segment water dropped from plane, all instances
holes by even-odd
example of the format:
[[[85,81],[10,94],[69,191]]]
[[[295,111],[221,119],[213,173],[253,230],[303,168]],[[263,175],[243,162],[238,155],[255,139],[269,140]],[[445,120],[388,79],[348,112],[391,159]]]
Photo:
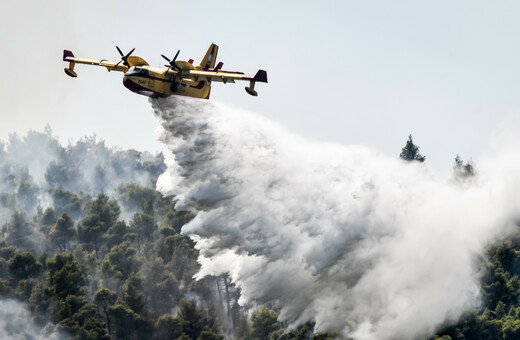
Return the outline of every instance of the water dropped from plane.
[[[436,328],[449,317],[457,317],[465,308],[479,303],[476,260],[483,252],[486,245],[504,232],[517,220],[516,205],[520,198],[520,163],[506,153],[478,161],[479,175],[470,186],[437,179],[421,164],[412,162],[406,164],[395,157],[389,157],[369,148],[308,141],[259,116],[210,102],[173,97],[168,99],[150,100],[161,126],[156,134],[169,150],[166,160],[169,169],[159,177],[158,189],[165,194],[176,194],[179,206],[197,211],[197,217],[183,228],[183,233],[192,236],[200,252],[201,269],[197,277],[227,273],[242,292],[240,303],[272,303],[280,309],[280,318],[292,327],[314,319],[317,331],[338,330],[343,337],[361,340],[383,339],[412,339],[433,334]]]

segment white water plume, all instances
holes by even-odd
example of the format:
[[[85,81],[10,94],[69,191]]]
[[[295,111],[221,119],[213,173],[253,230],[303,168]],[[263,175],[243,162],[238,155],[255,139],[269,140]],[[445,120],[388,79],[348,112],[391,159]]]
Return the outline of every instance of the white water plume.
[[[183,233],[191,235],[200,251],[201,270],[196,277],[228,273],[242,293],[240,302],[271,303],[280,308],[280,318],[293,327],[314,319],[317,331],[339,331],[342,337],[361,340],[408,339],[431,335],[446,318],[458,316],[465,308],[478,303],[478,286],[475,263],[488,243],[506,231],[517,220],[520,197],[520,164],[515,157],[497,157],[479,162],[479,176],[470,187],[441,181],[429,174],[425,166],[417,162],[407,163],[364,147],[312,142],[292,134],[264,118],[207,101],[172,98],[151,101],[162,127],[157,134],[170,150],[166,160],[168,168],[158,181],[158,189],[165,194],[175,194],[179,202],[177,206],[197,211],[197,217],[183,228]]]

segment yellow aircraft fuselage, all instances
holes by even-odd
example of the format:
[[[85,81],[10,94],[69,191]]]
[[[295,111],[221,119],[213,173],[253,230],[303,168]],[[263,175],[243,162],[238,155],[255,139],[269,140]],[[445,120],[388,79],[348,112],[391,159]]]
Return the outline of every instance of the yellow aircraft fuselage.
[[[180,95],[201,98],[209,98],[211,83],[205,80],[200,80],[196,81],[190,78],[182,79],[169,69],[146,66],[133,66],[124,74],[123,83],[125,87],[134,92],[151,97],[157,97],[175,95]]]
[[[78,77],[74,69],[75,64],[86,64],[106,67],[108,71],[115,71],[124,72],[123,85],[133,92],[151,97],[164,97],[172,95],[179,95],[200,98],[209,99],[212,82],[233,83],[237,80],[249,81],[250,85],[244,89],[252,96],[258,95],[254,88],[256,82],[267,82],[267,71],[259,70],[254,77],[241,72],[221,70],[223,63],[215,64],[218,48],[216,44],[211,44],[206,54],[199,65],[194,66],[192,58],[188,61],[176,61],[177,54],[172,61],[165,57],[170,63],[164,67],[153,67],[140,57],[130,55],[133,51],[124,56],[118,47],[122,57],[120,62],[114,62],[103,60],[96,60],[77,58],[69,50],[64,50],[63,60],[69,63],[69,67],[65,69],[65,73],[72,77]]]

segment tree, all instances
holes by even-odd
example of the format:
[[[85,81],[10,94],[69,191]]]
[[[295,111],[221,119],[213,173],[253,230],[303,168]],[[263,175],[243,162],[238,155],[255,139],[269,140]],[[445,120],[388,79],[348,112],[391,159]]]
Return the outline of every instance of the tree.
[[[198,336],[197,340],[224,340],[224,336],[222,335],[217,334],[211,331],[203,331],[199,337]]]
[[[27,280],[29,277],[37,275],[41,270],[42,266],[37,261],[33,254],[29,252],[22,253],[17,253],[14,257],[9,260],[9,271],[18,279]]]
[[[134,214],[132,219],[130,223],[130,228],[134,233],[136,238],[138,251],[141,252],[141,245],[144,240],[150,240],[157,229],[157,224],[153,215],[145,212],[138,212]]]
[[[251,330],[250,329],[250,324],[248,319],[248,315],[245,313],[240,313],[239,316],[239,320],[238,325],[235,329],[235,337],[238,339],[249,339],[250,337]]]
[[[204,329],[204,310],[200,307],[198,307],[195,300],[186,300],[184,299],[180,301],[178,310],[177,315],[179,319],[179,323],[181,327],[182,333],[185,333],[189,338],[193,339],[197,339],[200,335]]]
[[[162,225],[173,228],[177,233],[180,233],[183,225],[191,221],[195,216],[192,212],[188,211],[177,211],[175,208],[176,202],[172,202],[163,220]]]
[[[18,249],[15,247],[11,245],[7,245],[7,243],[3,242],[1,243],[0,244],[0,257],[5,258],[3,259],[7,260],[11,259],[17,252],[18,254]]]
[[[454,174],[456,179],[463,180],[474,176],[475,174],[474,164],[472,160],[471,159],[465,164],[458,154],[455,159],[454,170]]]
[[[23,298],[23,300],[27,303],[32,292],[32,290],[35,284],[33,280],[20,280],[16,288],[15,293],[19,298]]]
[[[110,227],[116,223],[120,213],[120,208],[116,200],[109,200],[108,196],[104,194],[99,194],[97,198],[93,201],[88,202],[86,205],[87,214],[78,227],[78,239],[80,242],[90,246],[95,250],[96,256],[99,259],[99,251],[104,241],[106,235],[105,234]]]
[[[79,311],[82,307],[88,303],[87,299],[83,296],[73,295],[72,294],[67,296],[59,301],[59,321],[63,320],[67,318],[70,318]]]
[[[106,340],[110,339],[106,334],[106,326],[102,318],[97,311],[96,306],[90,303],[82,296],[70,295],[59,301],[59,323],[60,327],[75,335],[77,339],[106,339]]]
[[[138,271],[140,266],[140,262],[136,260],[135,256],[137,252],[135,248],[131,247],[129,242],[126,241],[112,248],[107,257],[103,262],[103,269],[107,274],[109,271],[114,273],[118,279],[125,280],[134,272]]]
[[[135,274],[133,272],[125,282],[125,288],[123,294],[123,298],[126,305],[132,309],[136,314],[144,316],[148,316],[149,313],[146,307],[146,297],[142,291],[142,279]]]
[[[504,340],[512,340],[519,339],[520,337],[520,320],[513,318],[509,317],[511,318],[507,318],[502,327],[503,337]]]
[[[110,319],[108,309],[110,306],[114,305],[117,299],[117,293],[114,292],[106,288],[100,288],[95,294],[94,299],[94,303],[97,305],[98,309],[102,311],[106,321],[107,328],[108,334],[111,334],[110,323]]]
[[[67,250],[67,244],[73,241],[75,236],[74,223],[67,213],[63,213],[57,220],[49,232],[49,236],[53,244],[58,247],[61,252]]]
[[[178,318],[174,318],[171,314],[165,314],[159,318],[156,324],[156,329],[155,338],[158,340],[173,340],[177,338],[181,335],[180,330],[179,322]]]
[[[48,234],[50,230],[51,227],[55,224],[57,220],[57,216],[54,209],[52,207],[48,207],[43,213],[40,218],[40,229],[44,234]]]
[[[23,205],[28,211],[32,211],[37,204],[38,200],[37,196],[39,191],[39,187],[34,183],[32,178],[27,172],[23,172],[20,178],[17,190],[17,198],[18,202],[23,204]]]
[[[520,284],[516,269],[520,263],[519,255],[510,241],[505,241],[491,248],[488,253],[489,261],[486,262],[481,280],[481,288],[487,307],[491,309],[495,309],[499,303],[505,304],[508,309],[518,301]]]
[[[135,324],[137,317],[136,313],[129,308],[125,305],[121,303],[117,303],[108,308],[108,313],[110,318],[113,322],[111,327],[112,331],[111,336],[115,339],[137,339],[136,335]]]
[[[163,217],[171,202],[171,198],[162,196],[158,191],[141,186],[135,183],[127,183],[129,184],[120,185],[116,190],[116,197],[125,209],[134,211],[140,209],[146,204],[151,204],[154,212],[154,217],[160,219]]]
[[[69,171],[66,166],[53,160],[48,164],[45,175],[45,179],[50,187],[66,187],[70,180]]]
[[[173,272],[178,280],[187,279],[187,282],[189,282],[194,273],[199,269],[197,260],[198,254],[197,250],[193,247],[193,243],[189,238],[179,234],[176,234],[165,237],[162,235],[156,243],[156,251],[158,256],[162,258],[164,262],[171,262]]]
[[[143,283],[144,289],[147,293],[153,313],[155,317],[168,313],[175,307],[180,297],[179,284],[172,273],[160,258],[155,257],[148,260],[146,264],[142,268],[141,272],[143,279]]]
[[[33,232],[33,226],[27,219],[26,213],[22,211],[14,211],[9,222],[2,227],[2,231],[6,236],[5,238],[8,244],[13,245],[19,249],[28,251],[34,249],[34,245],[30,237]]]
[[[101,318],[97,315],[92,315],[92,305],[88,304],[80,310],[77,317],[86,319],[82,323],[77,338],[77,339],[82,340],[109,340],[112,338],[106,334],[106,329],[105,324]],[[86,314],[89,317],[85,318],[85,317]]]
[[[425,156],[421,156],[419,152],[419,147],[414,144],[412,139],[412,135],[409,135],[408,139],[405,146],[402,150],[400,156],[400,158],[406,161],[415,161],[424,162],[426,157]]]
[[[46,260],[49,271],[49,276],[50,288],[54,294],[59,299],[63,299],[70,295],[81,295],[85,288],[87,282],[86,279],[84,267],[74,260],[72,254],[58,253],[54,258]]]
[[[48,318],[50,313],[50,306],[52,302],[53,298],[53,291],[43,282],[41,282],[36,284],[33,288],[27,305],[29,310],[33,312],[38,323],[43,326],[48,322]]]
[[[134,340],[151,338],[154,332],[155,325],[151,319],[140,316],[123,303],[117,303],[114,305],[109,307],[108,312],[112,321],[112,339],[126,339]]]
[[[278,313],[271,311],[268,307],[264,305],[261,309],[252,313],[251,321],[252,319],[252,337],[255,339],[268,339],[270,334],[275,331],[279,329],[280,327],[277,321]]]
[[[82,211],[82,202],[81,198],[77,195],[69,191],[64,190],[59,187],[57,187],[50,190],[50,194],[52,198],[55,211],[58,214],[66,213],[74,219],[78,219],[81,215]]]
[[[124,220],[122,221],[118,221],[108,229],[107,234],[106,240],[106,244],[108,248],[108,250],[110,250],[115,246],[121,244],[127,238],[127,234],[129,229],[126,224]]]

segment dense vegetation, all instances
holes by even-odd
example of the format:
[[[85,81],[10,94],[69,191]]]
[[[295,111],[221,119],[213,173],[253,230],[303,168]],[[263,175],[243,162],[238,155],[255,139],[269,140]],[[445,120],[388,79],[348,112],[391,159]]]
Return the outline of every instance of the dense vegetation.
[[[13,134],[7,144],[0,144],[0,295],[4,301],[16,300],[29,311],[29,318],[20,322],[26,329],[31,324],[42,338],[69,339],[197,339],[204,340],[229,338],[246,339],[306,339],[312,332],[312,324],[306,325],[288,333],[277,320],[278,314],[265,306],[255,310],[237,303],[240,293],[226,276],[194,281],[193,276],[199,269],[198,254],[191,239],[180,234],[182,226],[194,217],[191,212],[176,210],[174,197],[163,197],[154,188],[158,176],[165,168],[163,156],[108,148],[93,136],[63,148],[49,130],[44,133],[30,132],[23,139]],[[1,333],[5,336],[28,335],[27,331],[13,326]],[[327,336],[313,335],[319,340]]]

